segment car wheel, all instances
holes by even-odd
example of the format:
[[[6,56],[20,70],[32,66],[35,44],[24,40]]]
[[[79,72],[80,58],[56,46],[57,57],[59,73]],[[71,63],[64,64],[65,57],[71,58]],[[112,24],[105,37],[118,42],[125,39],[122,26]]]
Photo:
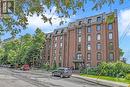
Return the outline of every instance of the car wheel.
[[[67,77],[70,78],[70,76]]]
[[[62,79],[64,77],[62,73],[60,76]]]

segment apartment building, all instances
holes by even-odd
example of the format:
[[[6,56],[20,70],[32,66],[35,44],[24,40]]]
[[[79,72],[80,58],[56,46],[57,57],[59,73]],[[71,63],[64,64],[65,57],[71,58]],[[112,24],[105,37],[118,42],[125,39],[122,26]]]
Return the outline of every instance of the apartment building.
[[[44,62],[47,63],[51,66],[55,63],[60,67],[73,67],[74,69],[78,69],[81,67],[94,67],[104,61],[109,62],[111,62],[119,60],[119,54],[118,35],[118,20],[116,10],[115,12],[108,13],[104,13],[97,15],[77,20],[75,22],[69,23],[67,27],[58,29],[55,29],[54,32],[46,34],[46,43],[44,51]],[[106,21],[107,17],[111,15],[114,13],[114,19],[113,23],[107,23]]]

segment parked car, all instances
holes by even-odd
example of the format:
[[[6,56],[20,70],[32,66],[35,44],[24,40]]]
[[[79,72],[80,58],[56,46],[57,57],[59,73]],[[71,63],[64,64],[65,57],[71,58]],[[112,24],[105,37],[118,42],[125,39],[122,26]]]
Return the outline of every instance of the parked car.
[[[60,76],[61,78],[65,77],[69,77],[68,78],[72,75],[72,70],[70,68],[66,68],[62,67],[63,68],[58,68],[58,69],[53,71],[52,74],[52,76]]]

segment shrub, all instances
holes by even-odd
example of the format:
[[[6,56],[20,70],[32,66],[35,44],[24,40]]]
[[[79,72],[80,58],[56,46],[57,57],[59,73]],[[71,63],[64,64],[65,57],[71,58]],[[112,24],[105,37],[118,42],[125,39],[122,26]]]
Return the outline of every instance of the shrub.
[[[127,80],[130,80],[130,74],[127,74],[126,77]]]
[[[97,68],[84,68],[86,69],[81,69],[80,72],[82,74],[95,75],[97,75]]]
[[[98,66],[96,67],[98,68],[88,68],[81,70],[81,73],[85,74],[94,75],[98,75],[107,76],[116,77],[120,78],[119,77],[123,78],[126,77],[126,76],[130,70],[130,65],[126,64],[122,62],[109,63],[103,62]]]
[[[121,62],[118,62],[114,63],[101,63],[98,67],[98,71],[99,71],[101,75],[107,76],[118,77],[125,77],[129,69],[127,68],[130,67],[126,64]]]
[[[49,70],[50,68],[48,64],[43,64],[41,68],[46,69],[44,70]]]

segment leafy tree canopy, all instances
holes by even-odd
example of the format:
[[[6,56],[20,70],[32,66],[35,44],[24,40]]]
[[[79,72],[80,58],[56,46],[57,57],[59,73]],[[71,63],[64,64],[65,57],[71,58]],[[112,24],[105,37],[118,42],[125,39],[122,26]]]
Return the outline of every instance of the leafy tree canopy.
[[[0,35],[4,35],[2,34],[7,32],[11,33],[14,36],[19,33],[22,29],[26,29],[27,25],[28,25],[28,21],[27,17],[29,16],[33,16],[35,14],[39,15],[37,16],[42,16],[43,22],[50,22],[48,23],[52,24],[52,17],[48,17],[44,14],[46,13],[49,8],[50,12],[52,12],[52,7],[56,6],[56,10],[55,12],[59,17],[60,18],[61,18],[61,20],[60,25],[64,23],[64,21],[62,19],[65,18],[71,17],[71,16],[76,14],[78,10],[79,10],[83,9],[81,10],[85,11],[85,4],[89,2],[93,2],[93,6],[92,10],[96,10],[100,9],[106,4],[110,5],[115,3],[117,1],[115,0],[15,0],[15,12],[14,14],[4,15],[5,16],[1,19],[0,20],[1,21],[0,24]],[[119,0],[120,5],[121,4],[124,3],[125,0]],[[12,10],[12,8],[9,9]],[[46,8],[47,6],[47,10]]]

